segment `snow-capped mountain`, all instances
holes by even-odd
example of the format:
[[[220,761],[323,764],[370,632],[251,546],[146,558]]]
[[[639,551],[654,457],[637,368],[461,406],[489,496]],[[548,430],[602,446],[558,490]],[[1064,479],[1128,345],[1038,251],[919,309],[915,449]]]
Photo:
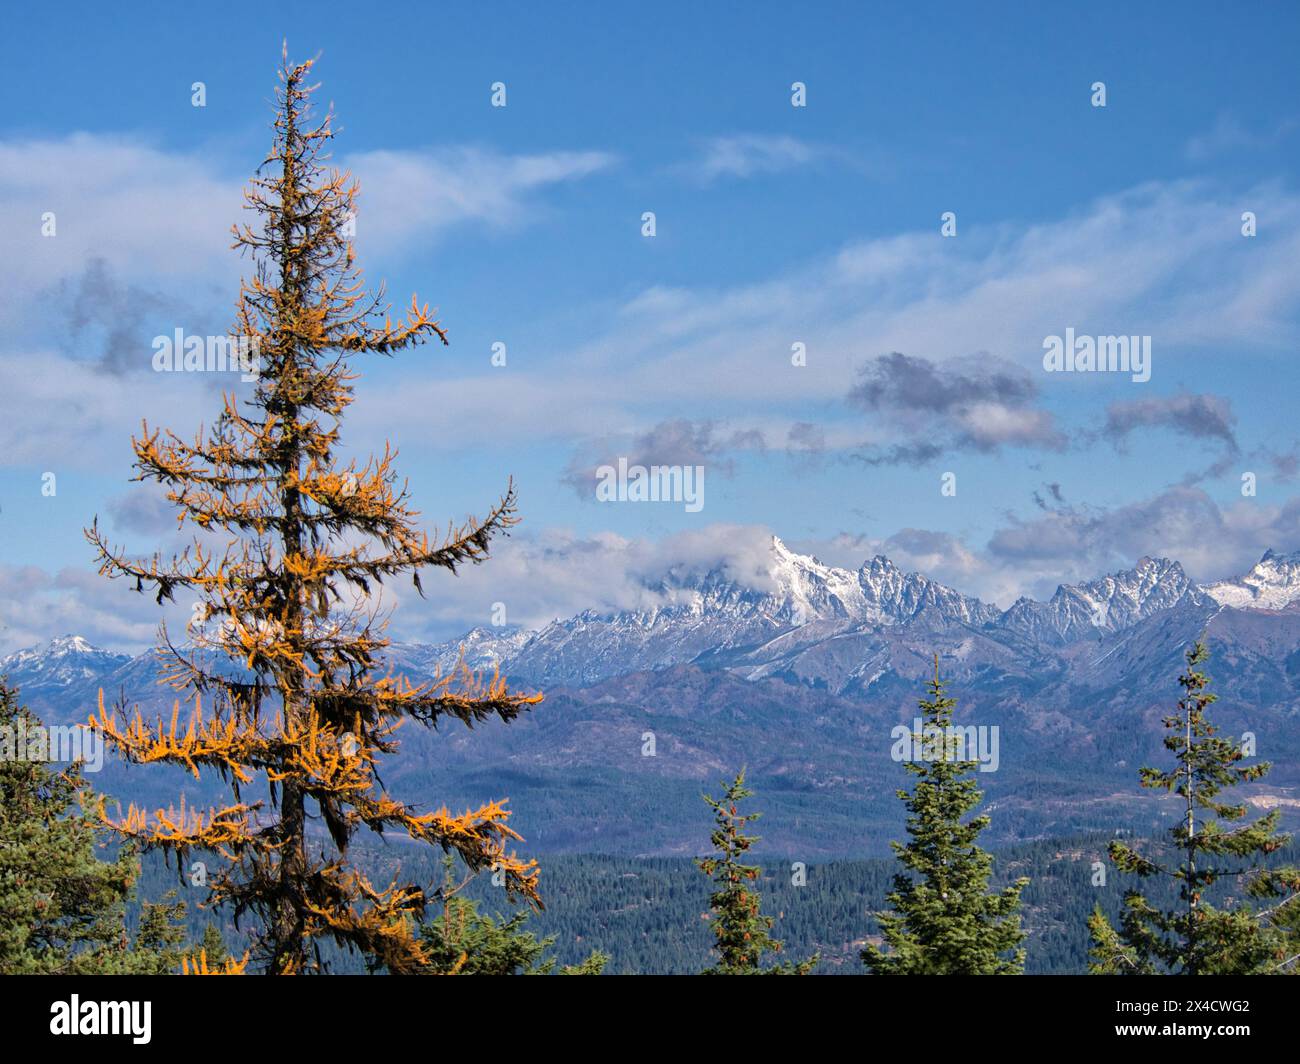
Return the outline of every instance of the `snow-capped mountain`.
[[[697,843],[699,789],[744,763],[765,781],[774,819],[787,820],[799,847],[808,846],[807,796],[815,792],[834,824],[864,824],[863,836],[888,838],[899,767],[891,761],[891,730],[911,718],[936,658],[963,720],[1001,727],[1003,769],[983,782],[999,809],[1001,840],[1096,829],[1097,824],[1147,815],[1133,780],[1134,766],[1162,756],[1160,718],[1176,701],[1184,651],[1204,632],[1209,640],[1218,721],[1226,735],[1252,731],[1266,744],[1283,797],[1300,787],[1300,557],[1268,555],[1243,577],[1198,588],[1175,561],[1145,558],[1127,570],[1059,589],[1043,603],[1022,599],[1005,612],[877,556],[856,569],[831,567],[773,540],[755,572],[675,570],[645,583],[642,609],[582,613],[533,630],[483,627],[441,644],[397,643],[387,653],[394,670],[419,683],[463,660],[474,669],[500,668],[517,686],[545,691],[546,702],[508,727],[491,721],[468,736],[455,729],[407,731],[391,777],[416,801],[479,800],[508,783],[526,835],[559,851],[689,852]],[[102,691],[150,715],[167,713],[178,693],[157,684],[158,658],[151,652],[129,659],[68,636],[0,661],[32,710],[49,723],[84,721]],[[110,774],[100,781],[109,793],[144,804],[173,800],[172,788],[150,773]],[[579,827],[558,835],[544,811],[558,808]],[[816,845],[834,853],[844,833],[830,829]],[[646,731],[657,736],[659,755],[641,756]]]
[[[436,644],[396,643],[389,650],[388,657],[397,671],[426,675],[446,675],[457,667],[460,661],[475,671],[490,671],[511,660],[534,633],[516,626],[493,628],[480,626],[472,629],[459,639]]]
[[[952,643],[964,659],[985,660],[1025,656],[1025,642],[1040,651],[1123,631],[1164,611],[1180,609],[1199,619],[1212,613],[1216,605],[1175,560],[1143,558],[1133,568],[1077,585],[1061,585],[1046,603],[1023,598],[1005,611],[916,573],[905,573],[884,555],[869,559],[855,573],[794,552],[774,537],[766,580],[760,588],[746,588],[714,570],[695,580],[682,578],[655,587],[667,603],[654,609],[599,613],[592,611],[545,626],[504,663],[509,672],[545,683],[589,684],[611,676],[694,661],[732,667],[754,677],[784,675],[827,684],[834,690],[869,682],[892,667],[887,664],[905,643],[918,653],[924,644]]]
[[[857,580],[864,593],[867,609],[865,619],[866,623],[881,625],[918,623],[980,625],[991,623],[1002,614],[997,608],[961,594],[918,573],[903,573],[886,557],[878,555],[862,565],[857,574]]]
[[[794,632],[800,642],[813,642],[859,628],[877,629],[908,625],[979,625],[993,622],[1001,612],[916,573],[903,573],[888,558],[874,557],[855,572],[792,551],[778,538],[772,537],[767,568],[748,587],[716,568],[701,574],[675,574],[646,588],[661,604],[648,608],[605,613],[590,611],[545,626],[505,663],[510,672],[550,683],[586,684],[624,673],[654,669],[695,660],[723,660]]]
[[[949,659],[953,668],[1039,675],[1084,667],[1079,655],[1065,654],[1072,645],[1100,642],[1160,619],[1166,632],[1197,632],[1222,610],[1278,610],[1300,601],[1300,553],[1281,557],[1270,551],[1243,577],[1198,587],[1176,560],[1144,557],[1132,568],[1075,585],[1061,585],[1046,602],[1023,598],[1004,611],[876,555],[856,570],[828,565],[793,551],[773,536],[764,567],[743,577],[720,566],[703,571],[673,570],[645,584],[647,607],[617,611],[589,610],[532,631],[515,627],[477,627],[459,638],[436,644],[395,643],[388,655],[395,668],[415,677],[446,673],[462,658],[473,670],[494,669],[534,684],[580,687],[622,676],[691,663],[728,670],[748,679],[779,677],[843,692],[866,689],[891,675],[906,675],[938,651]],[[133,659],[99,650],[80,637],[66,636],[0,660],[0,668],[27,692],[90,689],[97,685],[137,689],[158,669],[152,654]],[[1107,671],[1089,662],[1088,675],[1101,676]]]
[[[1021,598],[998,619],[999,626],[1022,633],[1033,639],[1059,645],[1128,628],[1158,612],[1181,606],[1201,608],[1209,604],[1206,595],[1191,580],[1177,561],[1144,557],[1133,568],[1077,585],[1060,585],[1047,603]]]
[[[1300,599],[1300,552],[1280,556],[1269,549],[1249,572],[1238,578],[1205,585],[1202,590],[1215,601],[1223,605],[1243,609],[1283,609]]]
[[[0,675],[6,676],[11,683],[22,688],[25,692],[67,689],[107,675],[131,661],[128,656],[111,653],[93,646],[81,636],[65,635],[51,640],[48,644],[35,646],[12,654],[0,660]]]

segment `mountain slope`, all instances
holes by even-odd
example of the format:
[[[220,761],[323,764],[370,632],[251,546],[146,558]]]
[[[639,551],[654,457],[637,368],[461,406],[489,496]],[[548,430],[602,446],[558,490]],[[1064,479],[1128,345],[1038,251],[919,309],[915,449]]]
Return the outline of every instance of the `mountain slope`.
[[[6,676],[10,683],[20,687],[26,695],[48,695],[70,690],[106,676],[133,660],[125,655],[115,654],[93,646],[81,636],[65,635],[51,640],[48,644],[35,646],[9,655],[0,660],[0,675]]]
[[[1275,768],[1267,783],[1246,788],[1248,798],[1280,804],[1291,823],[1300,807],[1300,608],[1295,608],[1296,558],[1268,555],[1241,579],[1198,588],[1175,561],[1142,558],[1132,569],[1057,590],[1047,602],[1020,601],[1004,612],[877,557],[855,570],[827,566],[773,541],[768,570],[745,583],[720,570],[671,573],[647,588],[655,605],[641,610],[584,613],[532,631],[482,628],[440,645],[395,644],[389,664],[418,682],[464,661],[546,690],[546,701],[509,727],[491,722],[472,730],[403,728],[401,752],[385,772],[386,783],[408,800],[464,807],[510,794],[518,828],[536,852],[687,853],[699,831],[699,793],[746,764],[769,812],[764,833],[776,851],[799,856],[882,853],[899,828],[894,789],[906,780],[893,755],[893,728],[910,723],[935,655],[958,703],[957,723],[998,730],[999,766],[979,779],[994,815],[990,839],[1006,842],[1077,831],[1150,830],[1162,821],[1162,802],[1136,787],[1136,766],[1163,760],[1161,717],[1174,705],[1184,650],[1203,632],[1211,642],[1216,721],[1228,736],[1250,732]],[[154,712],[169,709],[176,694],[157,685],[157,658],[109,655],[71,637],[0,662],[51,722],[84,721],[101,688]],[[179,774],[109,765],[96,785],[146,804],[171,802],[182,790],[196,803],[212,802],[218,791]]]
[[[1277,555],[1270,549],[1249,572],[1238,578],[1206,585],[1203,589],[1206,595],[1222,605],[1245,609],[1284,609],[1300,599],[1300,552],[1288,555]]]

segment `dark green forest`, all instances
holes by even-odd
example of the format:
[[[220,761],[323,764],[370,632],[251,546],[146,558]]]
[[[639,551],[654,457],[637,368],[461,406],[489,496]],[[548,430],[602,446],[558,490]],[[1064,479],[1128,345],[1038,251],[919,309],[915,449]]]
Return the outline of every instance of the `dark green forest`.
[[[711,962],[712,937],[707,923],[709,884],[691,859],[558,855],[542,858],[545,910],[530,917],[527,927],[540,937],[555,936],[552,953],[561,964],[577,964],[595,949],[610,955],[607,974],[680,974],[700,972]],[[1105,862],[1109,836],[1097,835],[1070,840],[1047,840],[1018,845],[996,853],[994,886],[1025,875],[1031,879],[1022,896],[1027,955],[1026,974],[1078,974],[1086,971],[1089,942],[1087,919],[1096,903],[1113,919],[1119,914],[1124,890],[1138,884],[1107,865],[1105,887],[1093,887],[1093,861]],[[817,974],[863,974],[858,956],[864,927],[874,935],[876,924],[871,914],[881,908],[897,865],[891,858],[810,863],[804,887],[791,886],[791,865],[758,859],[764,869],[758,890],[790,957],[821,953]],[[172,889],[189,902],[187,921],[195,941],[209,922],[219,923],[228,946],[242,952],[245,940],[221,914],[197,908],[204,893],[153,856],[146,859],[140,890],[142,898],[158,899]],[[436,885],[442,877],[440,858],[409,847],[366,847],[355,850],[358,861],[380,881],[400,870],[412,879]],[[509,915],[517,911],[487,876],[479,876],[466,891],[485,913]],[[365,971],[360,958],[333,952],[331,966],[338,973]],[[1300,844],[1293,842],[1272,856],[1271,867],[1300,862]],[[1177,889],[1146,890],[1154,902],[1173,903]],[[1221,888],[1210,893],[1216,903],[1228,899],[1230,892]]]

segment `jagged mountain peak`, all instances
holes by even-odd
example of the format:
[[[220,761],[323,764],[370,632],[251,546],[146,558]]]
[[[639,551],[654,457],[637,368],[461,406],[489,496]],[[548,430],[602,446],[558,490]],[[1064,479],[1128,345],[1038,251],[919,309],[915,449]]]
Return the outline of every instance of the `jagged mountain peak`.
[[[445,675],[462,663],[474,670],[490,670],[500,668],[530,640],[535,633],[516,625],[477,626],[458,638],[434,644],[408,643],[394,643],[388,648],[387,657],[400,670]]]
[[[1087,581],[1075,586],[1077,590],[1103,596],[1107,599],[1123,598],[1138,605],[1153,597],[1174,601],[1194,585],[1179,562],[1167,558],[1142,556],[1132,568],[1111,573],[1091,581]]]
[[[30,662],[73,655],[100,656],[104,655],[113,656],[110,652],[97,647],[92,644],[82,636],[74,634],[66,634],[52,638],[46,643],[38,643],[9,655],[0,660],[0,666],[16,662]]]
[[[45,654],[79,653],[83,654],[106,653],[93,645],[82,636],[74,634],[65,634],[50,640],[46,647]]]
[[[1076,584],[1061,584],[1046,602],[1021,598],[1001,616],[999,624],[1043,642],[1061,644],[1097,634],[1125,629],[1154,614],[1182,604],[1201,606],[1206,600],[1179,562],[1163,557],[1142,556],[1132,567]]]
[[[905,572],[882,553],[865,560],[856,571],[823,563],[813,555],[796,552],[777,536],[771,537],[766,582],[757,579],[751,586],[738,586],[734,580],[720,578],[718,570],[711,570],[707,580],[695,584],[696,589],[710,592],[703,604],[707,608],[733,607],[746,612],[757,611],[774,620],[786,620],[798,626],[817,621],[889,624],[909,623],[923,613],[942,613],[945,619],[964,623],[990,621],[999,611],[916,572]]]
[[[998,609],[959,592],[917,572],[905,572],[885,555],[877,554],[863,563],[856,574],[869,606],[870,615],[868,619],[880,624],[911,623],[921,621],[932,623],[984,624],[996,619],[1000,613]]]
[[[0,661],[0,674],[5,674],[13,684],[27,690],[39,687],[64,687],[104,675],[129,661],[130,657],[113,653],[95,646],[80,635],[65,634],[8,655]]]
[[[739,566],[715,565],[704,572],[684,566],[647,585],[647,604],[600,613],[589,611],[545,625],[507,663],[514,673],[553,682],[588,683],[611,676],[703,660],[718,662],[785,640],[807,645],[848,632],[952,625],[981,626],[998,618],[998,610],[917,573],[904,573],[883,554],[867,560],[857,571],[824,563],[810,554],[799,553],[775,535],[757,556],[748,555]]]
[[[1270,609],[1283,609],[1300,599],[1300,551],[1287,554],[1279,554],[1270,548],[1248,572],[1239,577],[1204,585],[1202,591],[1221,605],[1239,608]]]
[[[788,545],[778,536],[774,534],[770,538],[770,548],[774,556],[778,558],[787,558],[806,557],[790,549]]]
[[[396,643],[389,654],[395,665],[418,672],[445,672],[463,659],[473,669],[494,669],[550,683],[588,683],[608,677],[691,662],[777,672],[796,658],[811,676],[826,662],[888,644],[949,639],[961,646],[994,645],[1045,650],[1126,631],[1165,611],[1188,611],[1188,623],[1224,604],[1246,609],[1280,609],[1300,600],[1300,552],[1286,556],[1269,549],[1243,577],[1199,588],[1176,560],[1145,554],[1129,568],[1075,584],[1061,584],[1046,602],[1021,597],[1005,612],[917,572],[906,572],[884,553],[866,558],[856,570],[827,564],[773,536],[758,549],[703,565],[682,563],[645,582],[642,604],[624,609],[589,609],[535,629],[481,626],[440,644]],[[68,634],[0,660],[0,669],[23,687],[69,687],[105,677],[131,660],[96,648],[82,636]],[[152,656],[139,659],[141,669],[156,669]]]

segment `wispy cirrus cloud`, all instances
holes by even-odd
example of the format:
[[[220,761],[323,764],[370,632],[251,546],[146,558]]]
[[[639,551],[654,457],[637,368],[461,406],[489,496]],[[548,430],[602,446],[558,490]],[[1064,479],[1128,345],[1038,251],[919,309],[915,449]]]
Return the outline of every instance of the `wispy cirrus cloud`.
[[[889,170],[878,155],[866,156],[837,145],[816,142],[784,134],[738,133],[711,137],[698,142],[696,154],[670,167],[670,171],[687,180],[705,186],[728,181],[741,181],[797,171],[824,170],[832,167],[851,171],[858,175],[878,179],[888,174]]]
[[[1282,121],[1269,130],[1249,129],[1239,118],[1227,112],[1220,112],[1211,127],[1189,139],[1184,148],[1184,156],[1189,162],[1204,163],[1225,154],[1257,151],[1273,147],[1300,127],[1300,122],[1293,118]]]
[[[834,253],[758,282],[711,289],[652,286],[611,308],[595,307],[584,335],[534,341],[528,366],[459,375],[454,407],[442,402],[443,383],[415,370],[399,391],[376,393],[354,409],[353,425],[408,431],[436,450],[439,441],[551,439],[570,450],[582,440],[663,422],[666,409],[689,420],[782,426],[766,437],[779,447],[794,424],[816,425],[827,451],[900,448],[899,458],[921,460],[934,443],[912,440],[898,423],[864,427],[861,408],[845,400],[859,382],[859,367],[892,351],[922,352],[935,370],[978,349],[1027,373],[1041,391],[1079,383],[1039,379],[1043,338],[1068,324],[1097,331],[1153,334],[1156,385],[1201,350],[1222,350],[1223,343],[1286,351],[1300,313],[1300,278],[1290,266],[1300,254],[1300,197],[1277,186],[1259,186],[1248,198],[1271,218],[1269,235],[1246,243],[1233,223],[1241,200],[1200,182],[1145,186],[1103,199],[1063,219],[1026,226],[966,226],[955,241],[924,231],[853,242]],[[980,409],[971,400],[959,428],[973,447],[1057,445],[1057,427],[1037,402],[994,397]],[[389,158],[376,168],[390,175],[371,184],[385,190],[359,230],[400,245],[408,237],[382,222],[383,205],[416,196],[435,171]],[[522,167],[511,185],[519,196],[540,195],[545,180],[599,171],[606,161],[591,159]],[[438,406],[446,428],[433,439],[421,432],[423,411]],[[472,215],[498,200],[495,193],[480,200],[450,198]],[[445,204],[430,208],[427,226],[454,224]],[[807,365],[792,366],[789,351],[796,340],[806,345]],[[31,370],[14,384],[20,394],[39,388]],[[614,373],[620,385],[613,391],[600,383]],[[66,265],[81,269],[84,261],[74,254]],[[15,410],[31,409],[17,394]]]
[[[230,286],[248,265],[230,250],[232,225],[243,218],[242,191],[250,175],[244,158],[211,146],[196,151],[174,151],[131,136],[76,133],[61,138],[0,140],[0,227],[14,239],[14,250],[0,262],[6,292],[27,295],[79,273],[96,258],[128,281],[170,279],[178,289],[202,279],[228,306]],[[477,146],[448,146],[414,150],[384,150],[350,155],[340,161],[363,183],[357,239],[392,252],[422,247],[456,225],[474,224],[498,227],[525,224],[545,188],[589,177],[614,165],[615,156],[602,151],[566,151],[514,154]],[[55,214],[56,236],[41,235],[42,216],[47,212]],[[0,313],[14,315],[19,299],[6,298]]]
[[[240,219],[246,167],[216,148],[175,152],[134,137],[78,133],[51,139],[0,139],[0,227],[11,244],[0,258],[0,321],[7,333],[0,345],[0,365],[13,382],[0,423],[0,443],[9,462],[61,462],[79,468],[100,468],[121,458],[128,428],[164,413],[196,424],[210,415],[214,392],[237,383],[211,375],[175,376],[151,372],[152,339],[180,327],[191,333],[222,334],[230,325],[232,296],[249,263],[231,250],[231,225]],[[373,152],[342,160],[364,184],[358,241],[368,241],[393,256],[424,248],[454,226],[477,225],[493,228],[527,225],[549,187],[584,179],[614,165],[614,156],[600,152],[506,153],[479,147]],[[42,235],[42,217],[53,213],[53,236]]]
[[[826,158],[829,152],[824,148],[788,135],[740,134],[711,138],[703,144],[697,157],[680,165],[679,171],[705,184],[726,178],[743,179],[786,171],[810,165]]]
[[[617,157],[602,151],[564,151],[516,156],[485,148],[461,146],[420,151],[375,151],[347,157],[346,164],[361,183],[358,214],[358,244],[365,249],[393,252],[427,244],[428,238],[454,226],[477,224],[498,230],[521,225],[542,209],[537,197],[546,187],[583,179],[614,167]]]

